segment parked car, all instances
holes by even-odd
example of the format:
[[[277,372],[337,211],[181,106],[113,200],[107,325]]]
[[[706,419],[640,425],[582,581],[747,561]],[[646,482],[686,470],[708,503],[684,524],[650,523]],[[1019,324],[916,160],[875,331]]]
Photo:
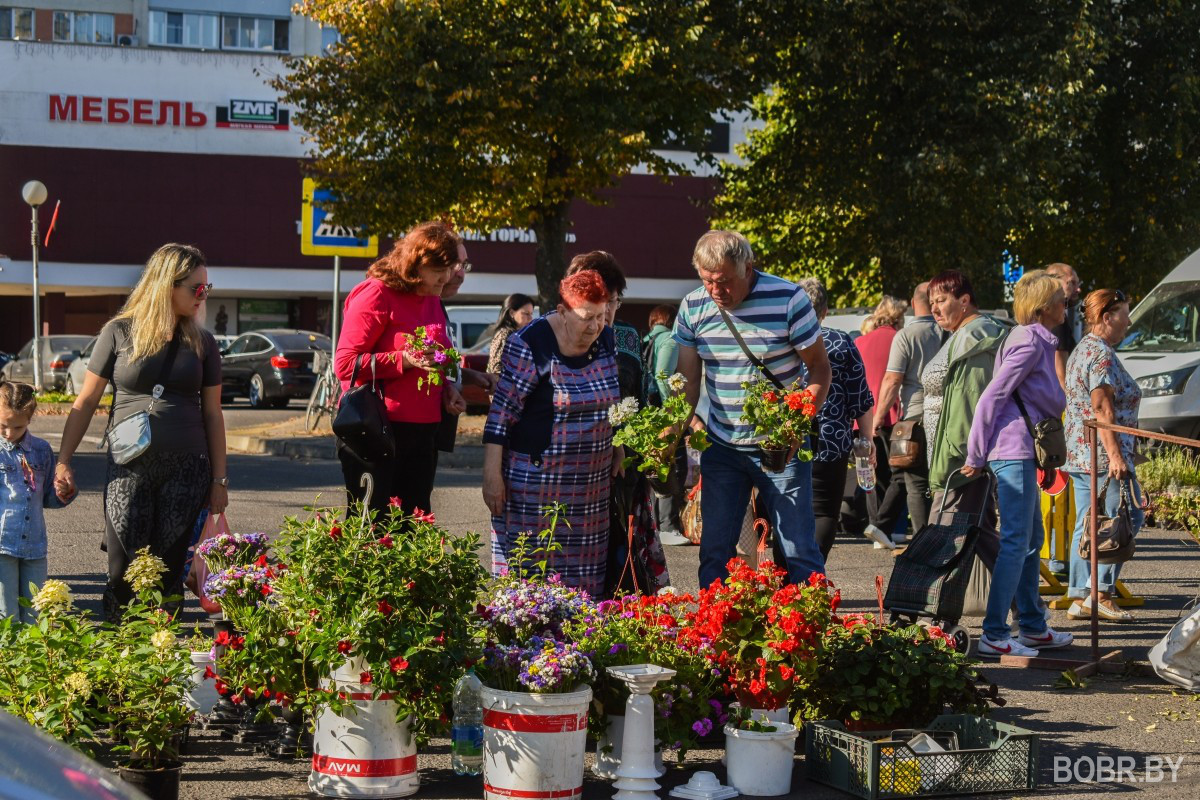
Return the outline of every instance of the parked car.
[[[71,335],[52,335],[40,337],[42,391],[63,391],[66,382],[68,367],[80,354],[81,350],[86,347],[92,337]],[[12,381],[32,384],[34,379],[33,344],[32,338],[21,348],[13,359],[6,364],[0,372],[4,379]]]
[[[1131,326],[1125,339],[1116,348],[1119,359],[1143,391],[1139,412],[1139,428],[1191,438],[1200,436],[1200,379],[1192,380],[1200,366],[1200,249],[1181,262],[1130,312]]]
[[[222,397],[224,402],[236,396],[246,396],[252,408],[268,407],[282,408],[293,398],[308,398],[315,382],[314,357],[320,351],[328,352],[332,344],[330,338],[320,333],[291,329],[267,329],[241,334],[222,354]]]
[[[65,392],[69,394],[78,394],[84,385],[88,365],[97,339],[94,336],[82,350],[79,356],[72,361],[68,368],[64,388]],[[105,393],[112,393],[112,382],[107,382],[105,388]]]
[[[214,338],[222,351],[227,350],[237,338],[237,335],[214,334]]]

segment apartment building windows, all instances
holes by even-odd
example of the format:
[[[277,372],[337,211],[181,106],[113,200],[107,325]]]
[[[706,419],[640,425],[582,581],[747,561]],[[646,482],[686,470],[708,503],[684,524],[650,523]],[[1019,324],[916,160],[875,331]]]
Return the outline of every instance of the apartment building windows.
[[[110,14],[62,11],[54,11],[52,37],[54,42],[69,42],[90,44],[113,45],[115,38],[115,24],[114,15]]]
[[[209,14],[182,13],[150,10],[150,44],[205,49],[219,49],[220,16]]]
[[[33,40],[34,21],[33,10],[28,8],[18,8],[0,7],[0,39]]]
[[[266,18],[224,15],[222,19],[223,32],[222,47],[228,49],[263,50],[281,52],[287,52],[289,48],[289,32],[290,20]]]

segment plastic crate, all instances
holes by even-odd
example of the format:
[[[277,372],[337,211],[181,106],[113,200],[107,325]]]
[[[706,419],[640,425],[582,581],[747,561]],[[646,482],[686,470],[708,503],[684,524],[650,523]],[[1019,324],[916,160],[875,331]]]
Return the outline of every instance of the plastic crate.
[[[805,723],[806,763],[808,778],[868,800],[898,798],[965,795],[1035,789],[1038,769],[1038,735],[1022,728],[970,715],[941,715],[922,730],[947,743],[956,741],[956,747],[941,753],[916,753],[906,745],[913,731],[902,734],[903,739],[893,738],[891,731],[851,733],[839,722],[829,720]]]

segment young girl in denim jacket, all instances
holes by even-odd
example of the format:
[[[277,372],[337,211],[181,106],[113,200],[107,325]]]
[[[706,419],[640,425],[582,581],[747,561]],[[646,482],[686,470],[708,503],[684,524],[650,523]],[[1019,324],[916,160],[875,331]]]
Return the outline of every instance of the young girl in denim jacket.
[[[33,387],[27,384],[0,381],[0,617],[18,617],[24,622],[32,624],[37,620],[33,609],[19,606],[19,597],[31,598],[30,584],[40,587],[47,579],[47,537],[43,508],[62,508],[73,499],[75,491],[65,485],[56,488],[54,482],[55,456],[49,444],[27,431],[37,406]]]

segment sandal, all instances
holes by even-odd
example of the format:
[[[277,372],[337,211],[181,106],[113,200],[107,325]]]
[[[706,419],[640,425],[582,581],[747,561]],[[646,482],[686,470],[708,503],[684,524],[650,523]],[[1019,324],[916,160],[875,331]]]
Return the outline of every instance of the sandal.
[[[1098,614],[1101,619],[1118,622],[1133,622],[1135,618],[1128,612],[1116,606],[1110,601],[1100,601]],[[1090,619],[1092,615],[1092,609],[1090,596],[1072,604],[1067,612],[1067,616],[1072,619]]]

